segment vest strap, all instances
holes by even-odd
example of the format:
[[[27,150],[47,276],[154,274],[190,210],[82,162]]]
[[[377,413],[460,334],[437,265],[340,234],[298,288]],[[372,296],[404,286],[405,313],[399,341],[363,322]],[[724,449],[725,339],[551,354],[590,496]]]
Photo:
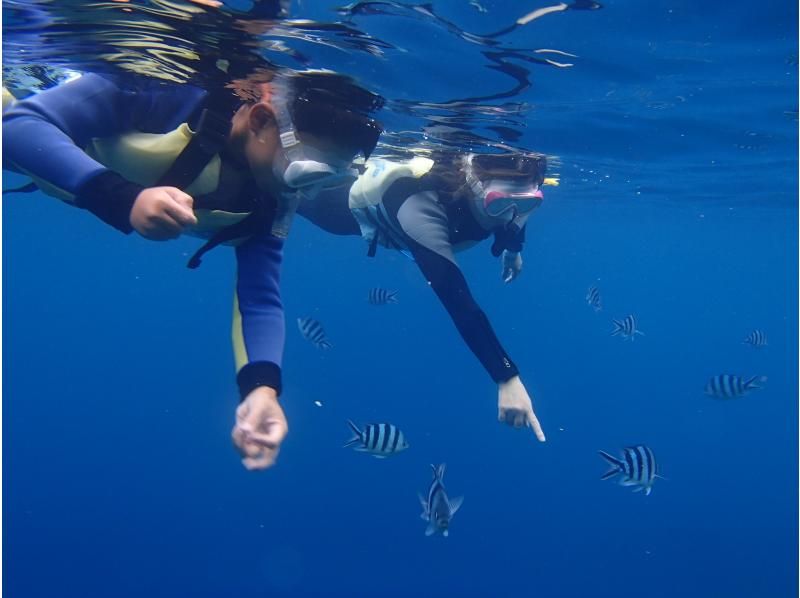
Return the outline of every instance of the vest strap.
[[[231,125],[230,120],[214,111],[204,108],[198,121],[197,129],[192,138],[158,182],[159,186],[171,186],[184,189],[190,185],[200,174],[213,157],[221,152],[227,141]]]

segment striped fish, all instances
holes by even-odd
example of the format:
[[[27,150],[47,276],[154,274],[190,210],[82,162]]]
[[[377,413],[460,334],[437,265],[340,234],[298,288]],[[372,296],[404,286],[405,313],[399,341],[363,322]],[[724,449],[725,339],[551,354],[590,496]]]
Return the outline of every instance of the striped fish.
[[[397,295],[397,291],[386,290],[385,288],[371,288],[368,294],[368,302],[373,305],[385,305],[398,303]]]
[[[448,499],[443,483],[446,464],[436,465],[431,465],[433,472],[433,479],[427,493],[427,497],[419,496],[423,511],[420,518],[429,522],[424,535],[430,536],[438,532],[447,538],[450,521],[463,503],[463,496],[452,499]]]
[[[602,311],[602,304],[601,297],[598,287],[592,286],[587,290],[586,298],[587,304],[591,307],[597,312]]]
[[[645,445],[630,446],[623,449],[623,459],[618,459],[603,451],[598,451],[601,457],[611,464],[612,468],[602,476],[600,480],[606,480],[618,474],[621,475],[620,486],[635,486],[634,492],[644,490],[646,495],[650,494],[655,478],[660,477],[657,473],[657,464],[653,451]]]
[[[722,399],[737,398],[745,395],[751,390],[761,388],[761,385],[767,381],[767,376],[754,376],[746,380],[741,376],[726,374],[721,374],[711,377],[705,386],[705,393],[713,397]]]
[[[384,458],[390,455],[398,453],[410,447],[403,434],[395,425],[388,423],[374,423],[365,425],[362,431],[356,424],[349,420],[347,423],[355,435],[343,447],[355,447],[355,451],[367,452],[378,458]]]
[[[762,347],[767,345],[767,339],[765,333],[759,329],[755,329],[744,339],[743,343],[748,344],[754,347]]]
[[[312,318],[308,317],[309,318],[298,318],[297,321],[298,327],[303,337],[320,349],[328,349],[332,347],[332,344],[328,341],[327,336],[321,323]]]
[[[619,334],[623,337],[633,341],[636,334],[644,336],[644,333],[636,329],[636,318],[632,315],[628,315],[622,321],[613,319],[614,328],[611,333],[611,336],[615,336]]]

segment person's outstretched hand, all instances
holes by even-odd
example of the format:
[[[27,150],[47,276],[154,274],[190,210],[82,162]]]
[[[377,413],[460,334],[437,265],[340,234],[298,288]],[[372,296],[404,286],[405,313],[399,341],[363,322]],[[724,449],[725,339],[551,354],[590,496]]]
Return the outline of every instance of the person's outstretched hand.
[[[502,278],[505,283],[509,283],[518,277],[521,272],[523,263],[521,253],[504,250],[501,257],[502,265]]]
[[[232,432],[233,441],[243,457],[242,462],[245,467],[250,470],[266,469],[274,465],[281,445],[288,431],[288,425],[283,411],[279,404],[275,390],[269,387],[263,386],[252,390],[236,410],[236,423]]]
[[[511,379],[498,385],[498,420],[518,428],[523,426],[532,428],[538,440],[544,443],[545,437],[542,428],[533,410],[532,401],[518,375]]]
[[[160,241],[176,238],[188,227],[197,224],[197,219],[193,212],[193,198],[179,189],[165,186],[147,188],[140,192],[135,201],[129,217],[132,227],[146,239]]]

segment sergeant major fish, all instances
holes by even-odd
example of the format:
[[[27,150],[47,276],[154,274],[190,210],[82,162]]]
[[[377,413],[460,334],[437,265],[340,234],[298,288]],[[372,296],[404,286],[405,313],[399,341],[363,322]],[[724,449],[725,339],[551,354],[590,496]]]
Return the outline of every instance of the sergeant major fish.
[[[384,458],[390,455],[398,453],[410,447],[402,433],[395,425],[388,423],[379,423],[367,424],[362,431],[353,421],[348,420],[348,424],[355,435],[343,447],[355,447],[356,451],[367,452],[378,458]]]
[[[607,472],[600,479],[605,481],[616,475],[621,475],[620,486],[636,486],[634,492],[644,490],[646,495],[650,494],[652,486],[657,475],[657,465],[653,451],[644,444],[623,448],[623,459],[618,459],[603,451],[598,451],[601,456],[612,465],[612,469]]]
[[[632,315],[628,315],[622,320],[613,319],[614,328],[611,333],[611,336],[615,336],[619,334],[623,337],[632,341],[633,341],[636,334],[644,336],[644,333],[636,329],[636,318]]]
[[[385,288],[371,288],[368,294],[368,302],[373,305],[381,305],[394,304],[398,303],[397,295],[397,291],[386,290]]]
[[[448,499],[443,483],[443,477],[446,465],[442,464],[438,466],[431,465],[433,472],[433,478],[426,497],[419,496],[423,508],[422,519],[429,522],[424,535],[430,536],[438,532],[447,538],[451,519],[463,503],[463,496],[452,499]]]
[[[744,339],[743,343],[748,344],[754,347],[762,347],[767,345],[767,340],[766,336],[762,330],[755,329]]]
[[[297,323],[302,336],[318,348],[323,349],[330,349],[332,345],[327,338],[325,331],[320,322],[312,318],[298,318]]]
[[[711,378],[707,383],[705,389],[706,394],[716,398],[726,399],[742,397],[752,390],[761,388],[761,385],[767,381],[767,376],[754,376],[746,380],[740,376],[728,374],[719,374]]]
[[[602,304],[601,297],[598,287],[592,286],[587,290],[586,298],[587,304],[591,307],[597,312],[602,311]]]

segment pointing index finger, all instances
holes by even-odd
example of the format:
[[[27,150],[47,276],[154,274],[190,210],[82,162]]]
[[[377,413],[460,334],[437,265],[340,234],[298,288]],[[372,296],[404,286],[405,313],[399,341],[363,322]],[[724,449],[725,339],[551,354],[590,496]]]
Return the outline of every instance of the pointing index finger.
[[[540,442],[545,442],[546,440],[543,430],[538,420],[532,410],[528,415],[528,422],[533,431]]]

